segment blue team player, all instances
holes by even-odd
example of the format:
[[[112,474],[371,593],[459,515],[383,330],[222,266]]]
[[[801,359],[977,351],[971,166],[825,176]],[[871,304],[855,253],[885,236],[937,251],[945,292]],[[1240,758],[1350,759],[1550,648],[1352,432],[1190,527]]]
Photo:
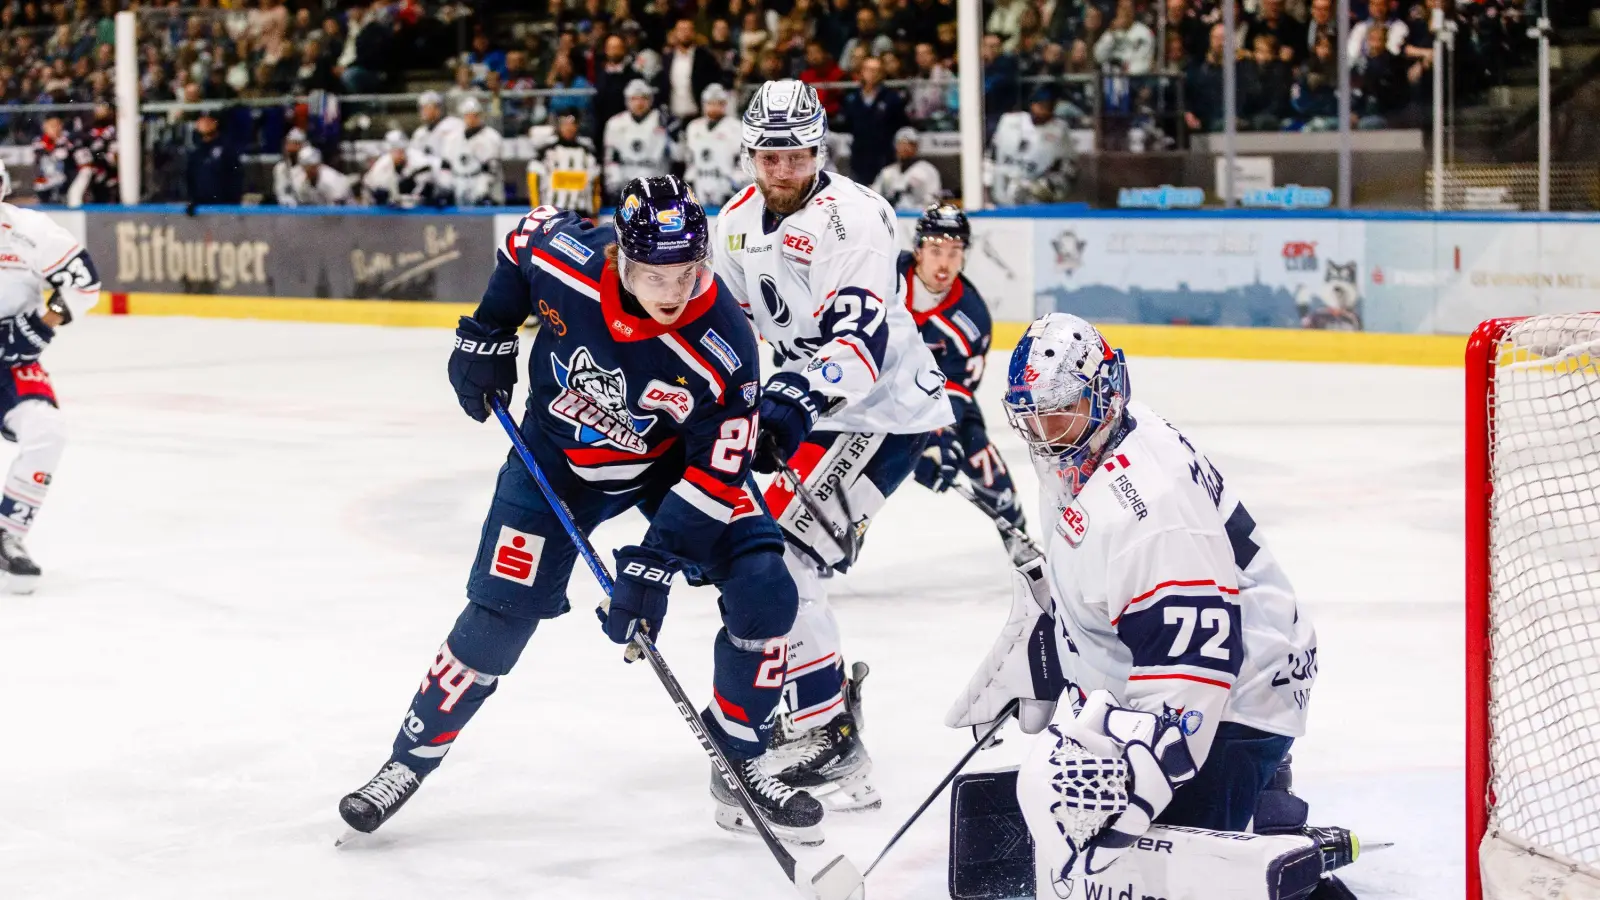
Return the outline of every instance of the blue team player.
[[[820,843],[822,807],[815,799],[764,774],[756,761],[767,746],[786,671],[787,635],[797,614],[797,591],[783,563],[783,536],[754,493],[748,467],[759,429],[754,404],[759,394],[757,346],[741,309],[711,272],[707,216],[690,191],[675,177],[655,177],[627,183],[610,226],[591,226],[575,213],[542,206],[527,214],[498,250],[497,266],[475,314],[460,320],[448,374],[466,413],[485,422],[491,395],[508,399],[517,379],[517,327],[532,315],[542,320],[529,357],[530,390],[521,433],[583,532],[636,506],[651,523],[641,542],[615,552],[616,587],[601,621],[610,640],[626,644],[639,627],[659,637],[673,575],[720,588],[724,627],[715,639],[713,700],[701,716],[778,836],[796,843]],[[521,462],[513,455],[501,469],[467,587],[468,603],[421,681],[385,764],[367,784],[341,799],[339,814],[355,832],[373,832],[410,798],[516,661],[541,620],[563,615],[577,551]],[[713,775],[718,824],[731,830],[750,830],[732,793]]]
[[[992,336],[992,321],[986,303],[962,271],[971,236],[970,224],[961,209],[947,203],[927,207],[917,225],[914,251],[901,253],[898,260],[900,300],[906,305],[946,379],[945,388],[953,408],[956,424],[934,432],[914,472],[917,482],[939,493],[949,488],[958,471],[966,475],[975,493],[1019,529],[1025,530],[1023,512],[1017,500],[1012,478],[997,449],[990,443],[975,393],[981,380]],[[1028,543],[1008,534],[1003,539],[1015,565],[1019,566],[1038,555]]]

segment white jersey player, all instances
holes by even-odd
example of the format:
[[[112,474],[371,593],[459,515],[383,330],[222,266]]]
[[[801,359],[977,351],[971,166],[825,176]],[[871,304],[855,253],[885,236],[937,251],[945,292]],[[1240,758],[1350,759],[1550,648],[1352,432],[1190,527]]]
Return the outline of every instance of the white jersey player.
[[[919,212],[939,202],[943,194],[942,180],[937,169],[928,161],[918,158],[919,138],[915,129],[908,126],[900,129],[895,136],[897,160],[879,171],[872,187],[899,211]]]
[[[1245,831],[1294,738],[1303,735],[1318,662],[1314,630],[1280,566],[1221,472],[1181,431],[1130,396],[1125,361],[1090,324],[1074,316],[1054,312],[1032,323],[1010,358],[1005,403],[1009,423],[1030,447],[1041,484],[1043,521],[1054,523],[1043,558],[1019,569],[1018,588],[1013,623],[1026,623],[1003,635],[946,722],[956,726],[992,721],[1011,698],[1023,699],[1025,730],[1050,729],[1030,750],[1018,776],[1017,798],[1043,862],[1063,879],[1102,872],[1155,824],[1224,831]],[[1055,637],[1047,652],[1059,661],[1059,677],[1034,678],[1018,659],[1037,618]],[[1090,769],[1117,782],[1092,805],[1073,792]],[[1127,795],[1101,806],[1098,801],[1122,789]]]
[[[606,123],[603,136],[604,172],[607,196],[615,199],[614,194],[632,179],[654,177],[669,174],[670,162],[672,152],[669,138],[659,110],[652,108],[654,90],[642,79],[634,79],[625,87],[624,94],[627,109],[615,115]]]
[[[728,94],[723,85],[712,83],[702,91],[701,100],[705,115],[689,122],[681,146],[682,160],[686,167],[685,180],[697,193],[701,202],[708,207],[719,207],[725,204],[742,184],[740,122],[726,115]]]
[[[426,91],[418,98],[418,109],[421,122],[412,132],[410,151],[431,157],[444,163],[448,158],[447,154],[450,145],[466,128],[459,117],[443,115],[443,99],[436,91]],[[446,195],[453,196],[454,192],[453,174],[447,165],[441,165],[436,182],[437,189]]]
[[[537,149],[527,165],[527,182],[532,205],[574,210],[587,217],[594,217],[600,208],[600,163],[589,137],[579,135],[579,122],[573,114],[565,113],[558,118],[556,126],[556,140]]]
[[[307,146],[302,148],[297,157],[298,166],[291,172],[291,203],[284,205],[295,206],[320,206],[343,205],[351,202],[352,194],[349,177],[323,163],[320,151],[316,147]]]
[[[1056,202],[1065,199],[1075,168],[1070,132],[1067,123],[1054,115],[1054,100],[1048,89],[1042,89],[1032,97],[1029,110],[1006,113],[1000,117],[985,162],[984,180],[989,189],[991,201],[998,206],[1012,206],[1038,202]]]
[[[437,162],[430,157],[410,150],[405,136],[400,130],[391,130],[385,137],[385,152],[375,159],[361,179],[361,184],[369,201],[375,205],[408,208],[432,202]]]
[[[298,164],[297,160],[299,152],[307,143],[307,137],[304,131],[298,128],[291,128],[284,139],[281,157],[273,166],[274,199],[279,205],[294,206],[292,173]]]
[[[954,422],[942,375],[905,307],[895,302],[895,213],[881,197],[847,178],[822,171],[827,118],[814,89],[795,80],[764,83],[743,116],[742,143],[756,183],[741,190],[720,212],[714,246],[716,271],[777,355],[780,367],[763,389],[756,469],[771,472],[784,462],[805,482],[829,522],[818,522],[785,478],[774,481],[765,498],[788,543],[786,561],[799,589],[802,607],[791,635],[785,690],[796,740],[774,759],[784,781],[809,791],[834,809],[869,808],[881,802],[867,780],[871,764],[855,731],[860,662],[847,686],[838,630],[824,587],[824,574],[848,568],[869,522],[912,469],[932,430]]]
[[[485,125],[481,104],[475,98],[467,97],[460,102],[457,110],[463,123],[463,129],[446,139],[445,159],[454,177],[457,206],[504,205],[505,193],[502,172],[503,136],[495,129]]]
[[[0,435],[19,445],[0,492],[0,569],[5,573],[7,589],[21,594],[33,590],[41,569],[29,558],[23,542],[50,487],[67,439],[50,377],[38,360],[58,329],[85,315],[99,300],[100,280],[88,251],[68,231],[43,213],[0,202]],[[11,176],[0,162],[0,201],[9,193]]]

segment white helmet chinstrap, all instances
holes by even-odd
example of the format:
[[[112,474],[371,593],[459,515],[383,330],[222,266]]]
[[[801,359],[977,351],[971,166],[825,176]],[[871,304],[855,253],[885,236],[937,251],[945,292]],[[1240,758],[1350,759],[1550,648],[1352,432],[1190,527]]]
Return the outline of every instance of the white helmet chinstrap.
[[[742,143],[747,164],[752,151],[767,149],[792,149],[815,148],[818,156],[817,168],[822,170],[826,160],[827,115],[814,88],[798,80],[785,79],[765,82],[752,99],[742,118]]]

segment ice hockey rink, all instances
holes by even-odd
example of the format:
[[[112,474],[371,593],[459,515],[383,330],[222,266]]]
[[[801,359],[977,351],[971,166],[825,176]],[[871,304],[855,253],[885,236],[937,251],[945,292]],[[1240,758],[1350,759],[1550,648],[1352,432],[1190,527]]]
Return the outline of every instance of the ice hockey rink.
[[[464,602],[464,583],[506,440],[499,428],[462,416],[444,373],[451,339],[445,330],[96,316],[65,330],[46,356],[73,438],[29,544],[46,575],[33,596],[0,595],[4,739],[0,739],[0,898],[542,898],[785,898],[794,894],[761,844],[713,825],[707,761],[645,665],[625,665],[590,613],[600,590],[580,565],[571,580],[574,613],[541,628],[511,675],[413,801],[376,835],[336,851],[336,801],[378,769],[423,671]],[[1297,791],[1311,802],[1313,823],[1349,826],[1367,841],[1395,841],[1341,873],[1361,898],[1459,898],[1462,893],[1462,379],[1460,370],[1132,358],[1132,392],[1183,428],[1222,470],[1292,579],[1320,634],[1320,667],[1307,736],[1294,747]],[[826,845],[797,854],[814,863],[844,852],[863,868],[972,740],[942,726],[943,714],[993,640],[1009,608],[1008,562],[990,524],[954,494],[934,495],[908,481],[871,528],[858,569],[832,583],[848,657],[870,662],[864,733],[886,804],[874,813],[829,816]],[[946,897],[948,802],[941,798],[867,882],[871,900]],[[709,694],[715,594],[676,587],[660,649],[698,703]],[[981,391],[993,435],[1026,492],[1034,484],[1022,445],[1005,430],[996,376]],[[641,535],[644,520],[631,513],[596,532],[602,554]],[[977,755],[973,769],[1014,764],[1025,739],[1008,726],[1004,745]]]

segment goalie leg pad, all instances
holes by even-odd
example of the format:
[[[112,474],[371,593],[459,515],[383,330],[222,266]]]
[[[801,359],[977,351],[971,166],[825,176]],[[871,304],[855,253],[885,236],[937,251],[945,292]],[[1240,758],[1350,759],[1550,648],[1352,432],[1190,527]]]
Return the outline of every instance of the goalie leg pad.
[[[1209,756],[1194,778],[1175,789],[1171,804],[1154,820],[1160,824],[1228,831],[1242,831],[1248,828],[1264,790],[1271,784],[1293,741],[1290,737],[1273,734],[1233,722],[1223,722],[1218,726]]]
[[[1032,863],[1032,842],[1015,799],[1017,769],[963,774],[953,784],[951,806],[950,896],[955,900],[995,900],[1026,895],[1031,889],[1040,900],[1118,900],[1122,898],[1160,897],[1164,900],[1306,900],[1323,885],[1321,853],[1314,840],[1304,835],[1263,836],[1154,825],[1107,873],[1063,880],[1055,870]]]

